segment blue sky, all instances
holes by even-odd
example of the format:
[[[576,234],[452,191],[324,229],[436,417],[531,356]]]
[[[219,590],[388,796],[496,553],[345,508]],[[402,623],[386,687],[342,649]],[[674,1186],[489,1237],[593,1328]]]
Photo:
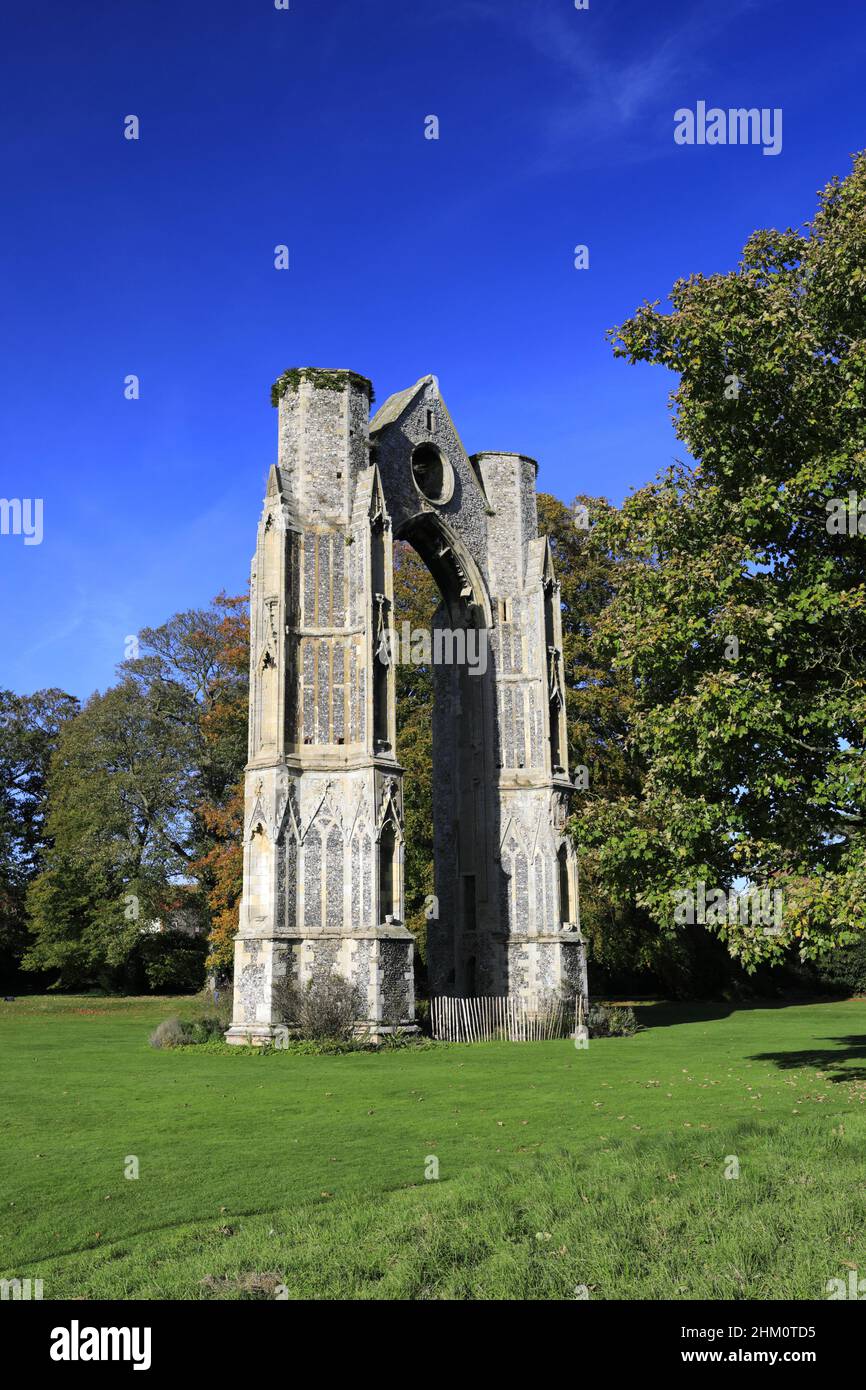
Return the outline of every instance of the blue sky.
[[[441,0],[293,0],[287,13],[266,0],[50,3],[6,9],[0,89],[4,210],[0,228],[6,349],[0,409],[0,496],[44,499],[43,544],[0,535],[0,685],[23,691],[56,684],[82,696],[111,683],[128,634],[246,583],[265,476],[275,453],[276,417],[269,403],[269,383],[289,365],[349,367],[373,378],[378,400],[434,371],[468,450],[520,450],[540,459],[539,486],[568,500],[578,491],[619,499],[651,477],[678,452],[665,404],[674,378],[614,360],[604,334],[645,299],[663,299],[678,276],[730,269],[753,228],[800,224],[814,212],[816,190],[866,144],[866,15],[860,2],[591,0],[586,12],[567,0]],[[783,152],[768,158],[756,147],[683,147],[673,143],[674,110],[697,104],[783,108]],[[124,400],[124,377],[140,376],[141,399]],[[290,270],[274,270],[276,244],[290,246]],[[126,115],[140,117],[140,140],[122,138]],[[574,270],[573,247],[589,246],[590,269]],[[424,118],[439,117],[440,140],[424,139]]]

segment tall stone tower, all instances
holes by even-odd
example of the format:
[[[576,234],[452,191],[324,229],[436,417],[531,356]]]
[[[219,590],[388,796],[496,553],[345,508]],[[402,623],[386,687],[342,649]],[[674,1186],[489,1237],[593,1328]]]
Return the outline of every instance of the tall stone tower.
[[[450,655],[434,665],[433,757],[436,895],[427,937],[431,992],[460,995],[586,993],[585,963],[578,923],[576,861],[565,828],[569,797],[559,595],[548,542],[537,537],[534,461],[514,454],[466,455],[433,376],[388,399],[370,422],[371,383],[353,372],[306,368],[287,372],[273,387],[279,410],[279,456],[268,478],[251,577],[251,687],[244,839],[244,887],[235,960],[234,1015],[228,1041],[264,1040],[275,1032],[274,983],[287,974],[300,983],[335,972],[356,984],[365,1021],[378,1033],[414,1023],[413,939],[403,920],[403,775],[395,750],[392,548],[395,537],[409,541],[427,563],[443,598],[433,623]],[[483,652],[484,661],[459,660],[460,652]]]

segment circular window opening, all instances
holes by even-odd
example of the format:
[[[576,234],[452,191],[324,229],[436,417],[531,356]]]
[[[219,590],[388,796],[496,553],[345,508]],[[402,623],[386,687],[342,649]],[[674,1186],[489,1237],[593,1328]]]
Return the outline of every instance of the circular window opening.
[[[422,496],[431,503],[442,504],[450,500],[454,489],[453,470],[448,462],[434,445],[426,443],[415,448],[412,457],[412,472],[417,487]]]

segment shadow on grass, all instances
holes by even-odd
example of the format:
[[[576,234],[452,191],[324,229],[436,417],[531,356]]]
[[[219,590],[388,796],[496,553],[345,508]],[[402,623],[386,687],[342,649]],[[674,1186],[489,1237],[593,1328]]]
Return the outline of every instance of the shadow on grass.
[[[805,1068],[813,1068],[826,1074],[824,1078],[834,1083],[862,1081],[866,1080],[866,1034],[823,1039],[838,1046],[825,1049],[814,1047],[796,1051],[780,1052],[770,1052],[752,1055],[750,1061],[770,1061],[781,1069],[790,1070]]]
[[[819,1003],[840,1002],[829,997],[792,996],[784,999],[718,1000],[663,1001],[651,1003],[633,1002],[636,1015],[646,1029],[669,1027],[683,1024],[715,1021],[740,1012],[777,1010]]]

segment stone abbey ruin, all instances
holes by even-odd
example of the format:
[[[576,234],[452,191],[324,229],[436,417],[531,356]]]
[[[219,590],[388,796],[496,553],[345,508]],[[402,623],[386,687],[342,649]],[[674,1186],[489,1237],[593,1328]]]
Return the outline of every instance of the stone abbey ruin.
[[[485,666],[446,659],[434,665],[433,765],[435,898],[428,930],[428,972],[432,996],[585,996],[585,958],[579,927],[576,861],[565,829],[569,803],[559,590],[547,539],[537,536],[536,463],[519,453],[466,453],[432,375],[388,399],[370,420],[371,382],[355,373],[307,368],[286,372],[273,387],[279,414],[278,462],[270,470],[251,575],[251,677],[242,906],[236,946],[231,1042],[265,1041],[278,1026],[273,987],[287,974],[301,985],[333,971],[354,983],[367,1008],[362,1023],[378,1033],[414,1024],[413,939],[403,913],[403,773],[396,756],[392,567],[394,540],[408,541],[427,565],[442,595],[433,628],[449,638],[470,632],[488,653]]]

